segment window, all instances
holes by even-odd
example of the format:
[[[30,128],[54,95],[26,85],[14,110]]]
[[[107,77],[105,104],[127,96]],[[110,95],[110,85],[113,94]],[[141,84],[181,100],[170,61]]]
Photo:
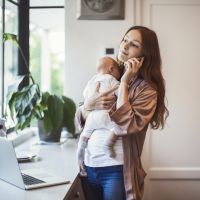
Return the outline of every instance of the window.
[[[9,85],[13,82],[17,75],[18,67],[18,51],[17,47],[11,42],[9,41],[3,44],[2,41],[1,43],[1,59],[0,57],[1,63],[1,70],[0,74],[1,78],[1,83],[0,106],[0,117],[4,116],[5,112],[6,104],[6,96],[8,85]],[[1,1],[1,19],[0,17],[1,25],[0,29],[1,31],[1,41],[3,40],[3,33],[11,33],[17,35],[18,33],[18,6],[15,4],[7,0],[3,1]],[[11,124],[10,122],[7,124]]]
[[[56,94],[62,94],[63,92],[64,72],[64,46],[65,42],[64,25],[64,0],[50,0],[46,1],[40,0],[30,0],[28,11],[30,15],[30,20],[29,27],[30,31],[29,40],[29,53],[30,57],[29,64],[30,70],[33,75],[35,80],[40,84],[42,90],[49,91]],[[9,41],[3,44],[0,44],[0,60],[1,64],[0,73],[0,117],[5,116],[6,96],[8,86],[15,80],[18,73],[23,74],[23,69],[18,67],[19,60],[18,59],[18,48]],[[18,0],[0,0],[1,9],[0,10],[0,36],[2,41],[3,33],[11,33],[20,36],[20,29],[18,30],[20,12]]]
[[[4,43],[4,95],[4,100],[5,100],[8,86],[14,81],[17,75],[18,71],[18,50],[16,46],[10,41],[6,41],[8,42]],[[12,3],[8,1],[5,1],[5,33],[11,33],[17,35],[18,33],[18,7]],[[4,109],[5,107],[5,101],[4,102]]]
[[[51,6],[44,5],[47,7],[31,6],[30,9],[30,41],[29,39],[30,47],[30,70],[36,82],[40,84],[42,91],[49,91],[55,94],[63,94],[64,70],[64,66],[65,62],[64,55],[65,48],[64,46],[65,42],[64,23],[64,7],[60,6],[49,4]],[[58,3],[57,1],[53,3]]]

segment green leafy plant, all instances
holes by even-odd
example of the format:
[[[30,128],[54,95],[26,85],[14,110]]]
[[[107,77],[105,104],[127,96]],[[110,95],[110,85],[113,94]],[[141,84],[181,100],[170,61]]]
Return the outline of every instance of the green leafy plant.
[[[10,40],[17,45],[24,60],[29,73],[23,76],[19,76],[17,81],[12,85],[8,87],[7,99],[7,103],[10,115],[16,124],[16,129],[22,130],[30,125],[33,119],[42,120],[46,133],[50,134],[52,130],[56,130],[66,126],[67,130],[74,135],[75,131],[74,119],[76,108],[75,104],[72,99],[65,96],[60,96],[52,94],[48,92],[41,92],[39,85],[35,82],[29,70],[27,62],[21,49],[17,39],[16,35],[11,34],[7,33],[4,33],[3,38],[4,42]],[[25,78],[25,77],[29,77],[30,83],[29,85],[25,86],[21,89],[19,89],[19,86]]]

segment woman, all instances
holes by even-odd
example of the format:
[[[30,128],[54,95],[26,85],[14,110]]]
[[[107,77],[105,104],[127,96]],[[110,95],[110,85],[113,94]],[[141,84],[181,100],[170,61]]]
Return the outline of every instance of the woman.
[[[161,60],[158,42],[155,32],[145,27],[139,26],[133,26],[126,33],[120,44],[117,60],[125,66],[124,72],[122,76],[119,88],[117,101],[112,107],[109,113],[111,119],[114,123],[114,133],[119,137],[118,142],[115,147],[116,154],[116,158],[111,158],[102,152],[104,142],[103,139],[108,137],[104,130],[99,131],[95,131],[89,141],[87,150],[85,156],[85,165],[87,173],[87,180],[92,190],[93,196],[86,199],[89,200],[134,200],[132,199],[140,200],[142,199],[144,188],[144,178],[146,174],[144,170],[140,159],[147,129],[149,125],[154,129],[163,128],[168,112],[164,102],[165,98],[165,91],[164,80],[161,71]],[[114,100],[113,96],[109,96],[109,92],[102,94],[96,93],[90,100],[84,103],[85,110],[109,109],[112,105]],[[85,119],[84,120],[80,111],[77,118],[83,127]]]

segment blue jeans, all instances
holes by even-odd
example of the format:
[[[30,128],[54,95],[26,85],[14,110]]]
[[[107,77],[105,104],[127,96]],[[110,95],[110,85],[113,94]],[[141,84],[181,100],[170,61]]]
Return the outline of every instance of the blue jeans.
[[[85,192],[86,200],[126,200],[125,193],[123,172],[123,168],[122,164],[117,166],[99,167],[90,167],[86,166],[87,176],[87,187],[83,187]]]

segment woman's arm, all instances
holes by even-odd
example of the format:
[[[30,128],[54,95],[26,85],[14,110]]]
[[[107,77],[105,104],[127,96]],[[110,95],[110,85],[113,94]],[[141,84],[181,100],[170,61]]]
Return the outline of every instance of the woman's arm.
[[[129,59],[126,63],[125,61],[126,70],[125,72],[121,78],[121,82],[119,87],[117,103],[116,108],[118,108],[122,106],[123,104],[128,102],[128,86],[130,81],[137,73],[139,69],[142,65],[144,58],[143,58],[139,61],[138,59],[134,58],[133,59]]]
[[[113,93],[118,87],[118,85],[117,85],[105,92],[100,94],[99,92],[100,84],[99,82],[93,95],[93,96],[86,100],[85,99],[84,105],[84,109],[89,111],[93,110],[110,109],[113,104],[116,100],[116,97],[112,95],[109,94]]]
[[[116,108],[118,109],[120,107],[125,103],[128,102],[128,84],[124,82],[121,82],[119,88],[118,92],[118,96]]]
[[[157,92],[152,88],[149,85],[146,81],[138,81],[140,82],[139,86],[137,86],[136,90],[132,90],[130,96],[130,100],[122,105],[118,108],[115,110],[111,110],[109,114],[111,119],[114,123],[113,124],[114,128],[113,129],[116,135],[121,136],[129,134],[134,134],[138,133],[144,129],[147,126],[151,119],[155,111],[157,104]]]
[[[149,86],[147,82],[143,81],[136,89],[133,94],[129,95],[130,90],[128,87],[130,81],[137,73],[143,62],[143,57],[140,61],[135,58],[129,60],[125,63],[126,67],[126,70],[124,74],[121,79],[116,107],[116,110],[110,112],[111,121],[115,122],[113,131],[114,131],[116,135],[120,135],[131,134],[137,133],[144,129],[145,127],[151,119],[153,115],[156,108],[157,100],[157,94],[155,90]]]
[[[93,96],[86,100],[85,101],[83,105],[79,106],[77,110],[76,115],[77,122],[79,126],[79,130],[82,130],[85,124],[86,118],[87,115],[89,111],[96,110],[106,109],[110,109],[116,100],[116,97],[113,95],[109,95],[114,92],[117,88],[118,90],[118,85],[116,85],[112,88],[105,92],[101,94],[99,92],[100,84],[98,84],[94,93]]]

